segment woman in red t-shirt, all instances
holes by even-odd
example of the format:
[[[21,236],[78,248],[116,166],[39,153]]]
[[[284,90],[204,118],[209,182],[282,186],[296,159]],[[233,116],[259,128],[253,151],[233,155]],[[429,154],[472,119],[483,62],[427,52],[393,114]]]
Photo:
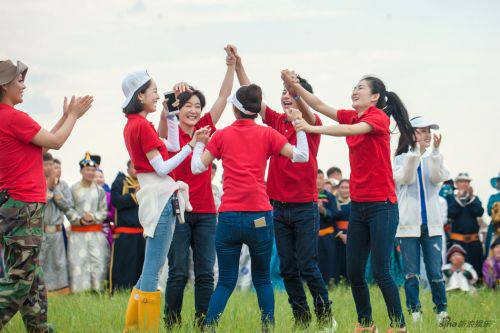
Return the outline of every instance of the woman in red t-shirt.
[[[400,99],[394,92],[387,91],[384,83],[376,77],[364,77],[355,87],[351,95],[353,110],[337,110],[325,104],[318,98],[304,89],[297,83],[293,72],[286,70],[281,73],[286,85],[292,85],[305,102],[317,111],[340,123],[340,125],[322,126],[312,126],[301,120],[296,123],[297,130],[334,136],[345,136],[348,145],[351,170],[350,189],[352,202],[347,237],[347,274],[350,281],[358,315],[357,332],[374,331],[369,292],[365,277],[366,261],[370,253],[374,276],[384,296],[393,331],[402,332],[406,331],[398,289],[390,273],[390,256],[395,240],[395,235],[399,219],[390,154],[390,115],[394,118],[401,134],[402,139],[410,145],[414,144],[414,132],[409,120],[407,111]]]
[[[88,111],[93,101],[93,97],[72,98],[69,104],[65,103],[62,116],[51,131],[45,130],[25,112],[16,109],[15,106],[23,102],[23,94],[26,87],[24,80],[28,70],[27,66],[19,61],[15,65],[10,60],[0,61],[0,243],[4,244],[6,276],[0,280],[0,293],[2,297],[0,304],[0,331],[22,307],[22,313],[27,331],[48,331],[46,289],[44,285],[41,268],[39,264],[39,256],[43,233],[43,207],[46,202],[46,182],[43,171],[42,152],[51,149],[60,149],[69,137],[78,119]]]
[[[264,326],[274,323],[274,299],[270,276],[270,262],[274,238],[272,210],[263,180],[268,158],[281,154],[297,162],[307,163],[309,156],[307,138],[304,132],[297,132],[297,147],[290,145],[285,137],[272,128],[257,125],[254,120],[260,111],[262,102],[262,90],[255,84],[240,87],[229,100],[233,105],[233,110],[236,120],[232,125],[216,132],[208,143],[208,135],[203,135],[196,145],[191,162],[192,173],[198,174],[207,170],[215,158],[222,160],[224,170],[223,179],[223,193],[215,239],[215,243],[219,267],[219,278],[216,289],[211,297],[204,325],[214,325],[218,320],[237,282],[239,260],[242,244],[247,244],[250,251],[252,266],[252,279],[257,293],[259,305],[262,312],[261,320]],[[298,110],[288,110],[293,119],[301,116]],[[207,150],[203,149],[207,141]]]
[[[159,98],[156,85],[146,71],[138,71],[126,76],[122,83],[122,88],[126,98],[123,104],[123,110],[127,118],[127,123],[124,129],[124,139],[131,160],[134,165],[141,189],[135,194],[139,204],[139,219],[144,231],[146,242],[145,258],[141,275],[131,294],[126,311],[125,330],[158,331],[160,316],[160,293],[157,289],[159,271],[163,266],[169,249],[176,220],[176,215],[182,216],[182,210],[184,206],[189,207],[189,200],[182,200],[184,196],[178,195],[179,205],[176,205],[176,192],[187,192],[188,188],[185,183],[175,182],[169,175],[192,151],[196,138],[196,132],[190,142],[174,157],[170,157],[166,147],[167,143],[160,139],[153,125],[146,119],[147,115],[156,111],[156,104]]]
[[[211,165],[206,172],[194,175],[191,171],[191,155],[174,171],[175,179],[188,183],[190,200],[193,210],[185,215],[186,224],[176,223],[171,249],[168,254],[168,277],[165,295],[165,321],[168,328],[181,324],[181,314],[184,292],[189,276],[189,249],[192,248],[195,280],[194,286],[195,310],[196,325],[201,325],[208,309],[208,304],[214,289],[215,235],[217,216],[212,190],[211,177]],[[229,52],[226,58],[227,69],[218,96],[209,112],[202,114],[206,101],[202,92],[191,87],[184,83],[174,85],[174,91],[177,95],[179,112],[178,139],[180,148],[185,146],[191,139],[197,129],[208,126],[210,133],[216,132],[215,126],[220,118],[226,106],[233,84],[236,60]]]

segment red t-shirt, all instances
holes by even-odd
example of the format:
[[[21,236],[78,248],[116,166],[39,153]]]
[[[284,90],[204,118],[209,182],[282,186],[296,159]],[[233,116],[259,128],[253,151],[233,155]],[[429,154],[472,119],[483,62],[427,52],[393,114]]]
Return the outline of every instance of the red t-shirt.
[[[236,121],[230,126],[216,132],[211,139],[206,148],[215,158],[221,159],[224,170],[223,177],[223,191],[222,202],[218,212],[237,211],[268,211],[272,210],[266,190],[264,182],[265,171],[268,158],[273,155],[278,155],[287,142],[285,137],[272,128],[258,125],[252,119],[241,119]]]
[[[128,120],[124,130],[124,139],[131,160],[137,173],[146,173],[155,172],[148,159],[146,153],[154,149],[158,149],[163,159],[166,160],[169,158],[168,152],[164,143],[159,137],[157,132],[152,123],[150,122],[144,117],[138,114],[127,115]]]
[[[317,202],[318,194],[316,183],[318,166],[316,159],[319,147],[321,134],[307,134],[309,150],[309,159],[307,163],[295,163],[285,156],[280,155],[271,157],[270,162],[267,181],[267,193],[271,199],[283,202],[292,202],[296,203],[311,202]],[[277,112],[267,107],[265,117],[264,123],[273,128],[286,137],[290,144],[296,145],[297,141],[296,133],[293,124],[287,120],[286,114]],[[316,121],[316,125],[322,125],[320,118],[315,114]]]
[[[42,148],[31,143],[32,138],[40,131],[41,126],[27,114],[12,107],[5,104],[0,104],[0,190],[7,189],[9,194],[13,199],[25,202],[33,202],[46,203],[46,182],[43,171]]]
[[[211,181],[211,165],[209,166],[207,171],[196,175],[191,172],[191,162],[192,154],[190,154],[173,172],[175,179],[183,181],[189,185],[189,194],[190,202],[193,208],[193,213],[208,213],[215,214],[216,212],[212,190]],[[199,120],[195,127],[195,131],[205,126],[210,126],[211,134],[217,130],[216,129],[213,123],[210,113],[205,113]],[[183,131],[179,125],[179,139],[181,149],[192,140],[190,135]]]
[[[346,137],[346,140],[349,147],[349,156],[351,169],[350,182],[350,188],[351,200],[359,202],[365,202],[384,201],[389,200],[393,203],[397,201],[391,163],[390,153],[390,133],[389,129],[390,121],[389,117],[381,110],[373,106],[369,108],[358,118],[357,111],[351,110],[338,110],[337,117],[340,124],[354,124],[362,122],[368,123],[372,127],[372,131],[367,134]]]

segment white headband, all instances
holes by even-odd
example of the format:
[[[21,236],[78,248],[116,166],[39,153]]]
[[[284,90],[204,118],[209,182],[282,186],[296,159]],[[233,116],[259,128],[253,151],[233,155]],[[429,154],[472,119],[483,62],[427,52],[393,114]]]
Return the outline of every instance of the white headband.
[[[236,96],[236,93],[233,93],[227,100],[227,102],[232,104],[241,112],[247,115],[255,115],[255,113],[251,112],[246,110]]]

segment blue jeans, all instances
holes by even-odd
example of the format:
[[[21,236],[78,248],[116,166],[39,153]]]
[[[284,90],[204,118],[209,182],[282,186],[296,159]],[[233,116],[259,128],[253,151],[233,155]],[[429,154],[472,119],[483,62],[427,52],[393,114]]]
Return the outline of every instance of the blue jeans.
[[[166,258],[172,239],[176,218],[173,212],[172,199],[170,199],[165,206],[160,217],[154,233],[154,237],[147,237],[146,242],[145,257],[141,275],[135,287],[140,290],[146,292],[153,292],[157,291],[159,273],[165,262]]]
[[[219,279],[215,290],[210,300],[208,312],[204,323],[210,325],[217,322],[225,307],[230,296],[236,285],[239,269],[239,261],[242,244],[248,245],[251,258],[251,267],[252,281],[257,293],[258,302],[261,313],[261,319],[263,323],[274,323],[274,296],[270,276],[270,263],[274,238],[272,212],[219,212],[215,241],[219,268]]]
[[[396,230],[399,220],[398,205],[387,202],[352,202],[351,211],[347,235],[346,254],[347,274],[351,284],[351,288],[358,316],[358,322],[365,327],[373,323],[369,291],[365,277],[365,271],[368,256],[371,252],[371,266],[373,270],[373,275],[383,295],[391,322],[391,326],[405,326],[398,289],[390,273],[390,261],[395,239]]]
[[[195,289],[194,293],[195,301],[195,311],[198,316],[207,313],[209,301],[214,289],[214,275],[213,270],[215,262],[215,233],[217,221],[216,214],[192,213],[185,213],[185,223],[181,224],[177,221],[171,246],[168,255],[168,262],[169,268],[166,292],[165,314],[168,322],[168,320],[180,321],[184,290],[189,277],[189,249],[191,246],[193,253],[193,257],[195,280]]]
[[[441,269],[442,265],[442,258],[441,254],[442,246],[442,240],[441,236],[437,236],[429,237],[428,228],[426,224],[421,224],[421,237],[407,237],[399,238],[405,275],[405,283],[404,285],[406,297],[406,303],[409,313],[414,312],[421,311],[421,305],[419,299],[419,281],[418,277],[420,273],[420,249],[422,248],[424,262],[428,280],[430,284],[433,301],[435,305],[434,310],[438,313],[447,309],[447,301],[445,289],[445,285]]]
[[[317,203],[282,203],[273,201],[274,215],[274,221],[277,249],[280,261],[280,269],[293,313],[296,320],[310,321],[310,313],[303,285],[303,279],[307,284],[312,296],[317,316],[331,315],[331,303],[328,296],[328,291],[318,265],[318,249],[319,213]]]

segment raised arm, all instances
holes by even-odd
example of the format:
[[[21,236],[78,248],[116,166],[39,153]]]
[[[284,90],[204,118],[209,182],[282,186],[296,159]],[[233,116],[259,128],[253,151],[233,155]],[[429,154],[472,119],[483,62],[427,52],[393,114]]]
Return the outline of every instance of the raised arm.
[[[236,59],[227,46],[225,49],[227,53],[226,62],[227,68],[225,76],[220,89],[219,94],[215,102],[210,110],[210,114],[213,122],[215,126],[220,118],[225,108],[227,103],[227,99],[231,94],[234,78],[235,69],[236,63]]]
[[[354,124],[331,125],[329,126],[313,126],[309,125],[306,121],[301,119],[295,123],[295,127],[296,131],[303,131],[307,133],[313,133],[341,137],[353,136],[355,135],[366,134],[372,131],[372,126],[365,122],[362,122]]]
[[[448,179],[450,175],[448,170],[445,167],[443,163],[443,156],[439,150],[440,145],[442,136],[434,134],[434,143],[432,152],[430,156],[429,172],[429,176],[430,180],[433,184],[437,184],[444,181]]]
[[[337,109],[334,108],[326,104],[316,96],[310,93],[300,85],[295,75],[292,71],[286,70],[282,70],[282,78],[286,85],[293,87],[298,96],[299,96],[303,99],[305,103],[318,112],[338,122],[337,113]]]
[[[415,183],[417,180],[417,171],[421,156],[420,151],[420,147],[417,141],[417,146],[415,150],[411,150],[404,154],[396,156],[394,160],[393,167],[393,175],[395,182],[399,185],[409,185]]]
[[[235,56],[236,60],[236,66],[235,70],[237,75],[240,86],[248,85],[252,84],[249,78],[243,65],[242,59],[241,57],[237,52],[237,48],[233,45],[228,45],[228,47],[230,51]],[[265,120],[266,112],[267,105],[263,102],[261,104],[261,109],[259,113],[259,114],[263,120]]]
[[[50,131],[50,133],[54,134],[55,132],[59,130],[66,120],[66,119],[68,115],[68,104],[67,97],[64,97],[63,108],[63,113],[61,117],[60,117],[58,121]]]
[[[93,101],[93,96],[86,96],[79,98],[72,97],[70,104],[68,106],[68,115],[65,119],[63,124],[53,133],[50,132],[42,128],[33,138],[31,142],[40,147],[48,149],[60,149],[69,137],[77,120],[86,113],[91,106]]]
[[[301,113],[304,120],[311,125],[315,125],[316,123],[316,118],[314,114],[309,107],[300,96],[299,96],[294,87],[294,85],[286,85],[285,83],[285,88],[293,99],[296,101],[298,109]],[[296,75],[297,80],[300,79]]]
[[[236,59],[236,64],[235,69],[236,73],[240,86],[248,85],[252,84],[247,74],[243,65],[242,60],[240,56],[237,52],[237,50],[236,46],[232,45],[228,45],[228,47],[229,51],[233,54]]]

